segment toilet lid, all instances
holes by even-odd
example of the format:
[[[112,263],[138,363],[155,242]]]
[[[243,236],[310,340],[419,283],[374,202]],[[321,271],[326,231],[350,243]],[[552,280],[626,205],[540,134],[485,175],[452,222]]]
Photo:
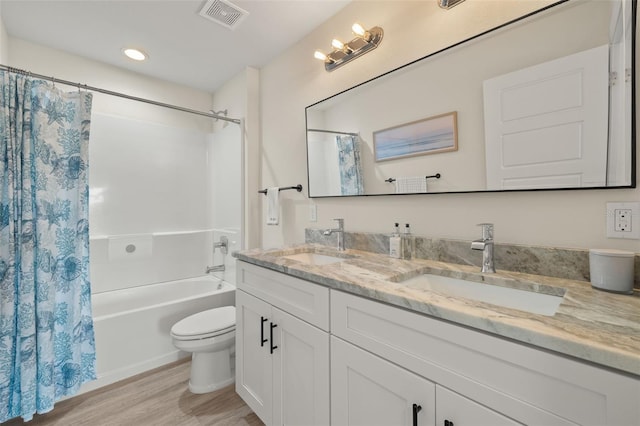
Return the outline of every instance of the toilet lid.
[[[197,336],[205,334],[210,334],[229,329],[235,327],[235,306],[226,306],[219,308],[211,309],[192,315],[181,320],[172,327],[171,333],[178,336]]]

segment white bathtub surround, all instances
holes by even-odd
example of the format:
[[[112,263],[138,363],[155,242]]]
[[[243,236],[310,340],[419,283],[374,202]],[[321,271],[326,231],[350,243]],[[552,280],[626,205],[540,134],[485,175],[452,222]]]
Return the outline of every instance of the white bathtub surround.
[[[114,236],[108,237],[108,261],[127,260],[137,260],[152,257],[153,237],[151,234],[141,234],[139,235],[132,235]]]
[[[188,353],[179,351],[172,344],[170,330],[175,323],[188,316],[211,308],[235,305],[235,286],[212,276],[202,277],[168,282],[94,294],[92,298],[97,357],[97,380],[82,387],[81,392],[87,392],[187,356]]]
[[[132,119],[126,116],[97,113],[92,118],[90,188],[91,197],[90,214],[92,233],[106,235],[149,234],[159,230],[203,229],[209,227],[206,207],[207,181],[207,134],[191,122],[186,122],[180,125],[170,125]]]
[[[91,267],[92,293],[97,293],[199,276],[204,275],[206,266],[211,264],[214,231],[210,229],[177,232],[168,232],[148,234],[97,236],[90,238],[91,250]],[[126,251],[128,245],[136,245],[136,250],[130,256]],[[135,255],[140,248],[143,255]],[[149,241],[149,244],[140,244],[141,241]],[[224,275],[218,278],[224,279]],[[117,255],[113,252],[117,250]]]
[[[233,252],[241,250],[241,236],[239,228],[224,228],[222,229],[214,229],[212,233],[212,241],[210,247],[213,247],[213,242],[217,242],[221,240],[222,237],[226,237],[228,241],[228,248],[226,256],[219,248],[214,249],[212,255],[212,261],[206,266],[210,266],[224,264],[226,270],[210,273],[214,276],[228,282],[232,283],[236,283],[236,262],[232,255]]]

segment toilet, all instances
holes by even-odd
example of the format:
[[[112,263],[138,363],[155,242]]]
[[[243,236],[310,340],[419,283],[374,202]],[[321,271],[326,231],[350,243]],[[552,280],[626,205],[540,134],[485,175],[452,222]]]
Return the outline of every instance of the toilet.
[[[183,351],[192,353],[192,360],[189,385],[189,390],[193,393],[200,394],[215,391],[234,382],[231,358],[235,348],[235,306],[226,306],[200,312],[178,321],[171,329],[171,335],[174,346]]]

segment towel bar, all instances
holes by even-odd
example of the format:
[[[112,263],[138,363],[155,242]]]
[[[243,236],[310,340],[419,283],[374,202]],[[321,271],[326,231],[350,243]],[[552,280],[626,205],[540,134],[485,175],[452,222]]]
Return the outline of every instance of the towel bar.
[[[436,173],[435,175],[425,176],[425,179],[433,178],[438,179],[440,179],[441,175],[440,173]],[[389,178],[384,181],[387,182],[392,183],[396,181],[396,179],[394,178]]]
[[[285,187],[281,187],[280,186],[279,191],[294,189],[298,190],[297,191],[297,192],[301,192],[303,188],[301,184],[299,184],[295,186]],[[262,189],[264,190],[259,190],[258,192],[266,195],[267,191],[267,189]]]

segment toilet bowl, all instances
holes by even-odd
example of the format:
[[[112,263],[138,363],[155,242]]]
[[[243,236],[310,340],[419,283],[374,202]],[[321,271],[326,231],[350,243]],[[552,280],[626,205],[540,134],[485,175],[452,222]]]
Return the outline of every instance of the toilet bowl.
[[[235,306],[226,306],[201,312],[182,319],[171,328],[171,335],[174,346],[183,351],[192,353],[192,360],[189,385],[190,392],[198,394],[211,392],[233,383],[234,379],[231,358],[235,348]]]

